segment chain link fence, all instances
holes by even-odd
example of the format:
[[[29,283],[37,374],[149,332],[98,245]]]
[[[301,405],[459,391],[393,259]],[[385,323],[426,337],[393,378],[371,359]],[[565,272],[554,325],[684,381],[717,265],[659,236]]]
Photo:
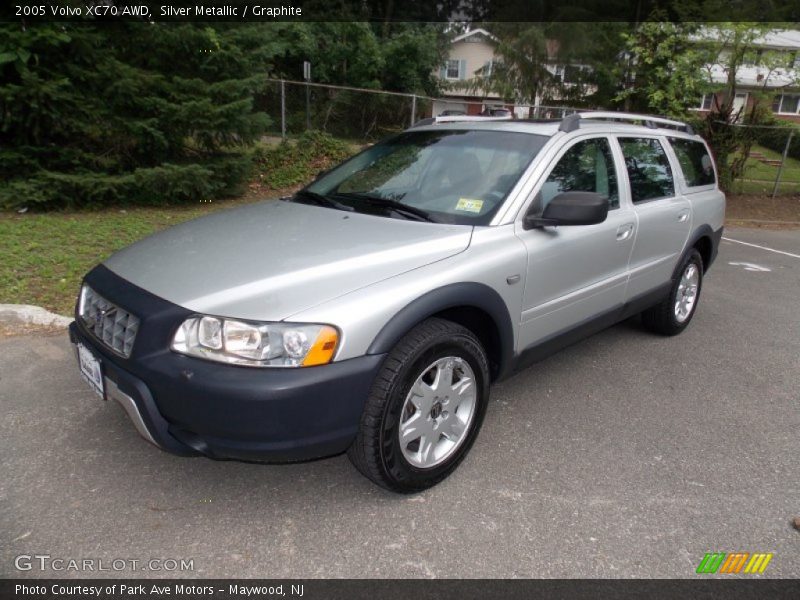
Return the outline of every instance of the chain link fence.
[[[284,138],[297,135],[309,129],[321,130],[335,136],[359,143],[371,142],[404,129],[423,118],[444,115],[477,115],[506,110],[516,118],[531,119],[559,119],[583,109],[559,106],[539,106],[517,105],[499,100],[474,101],[450,97],[435,98],[419,95],[306,82],[268,79],[262,99],[262,108],[273,118],[270,135]]]
[[[420,95],[298,81],[268,79],[260,106],[273,118],[270,136],[285,138],[298,135],[309,129],[322,131],[357,144],[369,143],[403,130],[419,120],[433,116],[495,114],[499,111],[508,111],[516,119],[561,119],[573,113],[592,109],[563,106],[538,106],[514,104],[495,99],[477,101],[455,97],[434,98]],[[800,194],[800,130],[792,124],[763,126],[738,124],[728,126],[752,129],[754,141],[741,173],[733,182],[732,191],[736,193],[778,196]]]
[[[264,96],[265,110],[274,120],[271,134],[283,137],[297,135],[309,129],[321,130],[337,137],[360,142],[372,141],[404,129],[430,109],[430,102],[416,96],[376,90],[367,90],[322,84],[276,80],[268,80]]]
[[[746,130],[748,139],[752,142],[747,156],[737,156],[736,160],[744,160],[740,173],[733,181],[731,192],[743,194],[768,195],[772,197],[800,194],[800,128],[788,122],[784,125],[754,125],[735,123],[731,124],[716,122],[738,130]]]

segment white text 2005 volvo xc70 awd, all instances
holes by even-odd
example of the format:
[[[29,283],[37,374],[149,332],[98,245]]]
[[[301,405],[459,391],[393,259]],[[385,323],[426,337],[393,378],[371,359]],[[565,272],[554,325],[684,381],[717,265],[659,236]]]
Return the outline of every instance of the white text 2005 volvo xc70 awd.
[[[434,485],[453,471],[474,443],[487,408],[491,383],[568,344],[639,312],[646,327],[665,336],[682,332],[697,310],[703,278],[715,258],[722,233],[725,206],[709,147],[684,124],[659,118],[615,113],[586,113],[547,123],[461,117],[430,119],[371,147],[324,174],[293,197],[220,212],[166,230],[116,253],[85,276],[70,333],[84,378],[102,396],[121,403],[141,435],[160,448],[178,454],[273,462],[311,459],[346,452],[362,474],[388,489],[410,493]]]

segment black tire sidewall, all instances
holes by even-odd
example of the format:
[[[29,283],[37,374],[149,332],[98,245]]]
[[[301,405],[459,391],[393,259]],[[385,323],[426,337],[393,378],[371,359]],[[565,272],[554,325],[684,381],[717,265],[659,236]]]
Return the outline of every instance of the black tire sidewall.
[[[457,467],[475,441],[485,415],[489,394],[489,375],[485,355],[476,340],[466,335],[456,334],[433,340],[415,352],[413,359],[399,372],[392,386],[382,419],[380,431],[380,442],[381,462],[388,477],[409,490],[426,488],[442,480]],[[476,377],[476,411],[466,438],[453,455],[440,465],[430,469],[421,469],[410,464],[403,455],[398,435],[400,413],[412,386],[423,370],[438,359],[448,356],[457,356],[467,361]]]

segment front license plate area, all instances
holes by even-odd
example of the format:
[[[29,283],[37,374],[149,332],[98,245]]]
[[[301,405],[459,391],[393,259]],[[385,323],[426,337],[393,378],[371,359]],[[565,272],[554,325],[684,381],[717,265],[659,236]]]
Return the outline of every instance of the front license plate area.
[[[77,346],[79,363],[81,375],[84,379],[100,398],[105,400],[105,394],[101,363],[90,350],[78,342]]]

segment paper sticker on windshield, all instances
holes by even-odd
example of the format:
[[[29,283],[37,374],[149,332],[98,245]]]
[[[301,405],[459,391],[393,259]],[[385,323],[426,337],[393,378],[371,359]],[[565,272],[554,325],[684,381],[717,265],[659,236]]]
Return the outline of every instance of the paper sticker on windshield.
[[[463,198],[459,198],[459,199],[456,205],[455,210],[476,213],[480,213],[482,209],[483,205],[483,200]]]

